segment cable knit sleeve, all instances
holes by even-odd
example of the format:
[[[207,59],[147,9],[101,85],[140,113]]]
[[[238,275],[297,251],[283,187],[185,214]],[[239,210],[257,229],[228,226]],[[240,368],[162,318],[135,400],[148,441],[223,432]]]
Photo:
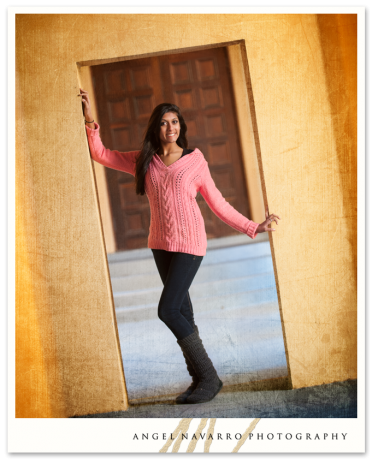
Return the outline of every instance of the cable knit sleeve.
[[[123,171],[131,174],[135,176],[135,162],[139,151],[125,152],[121,152],[114,150],[106,149],[103,145],[99,133],[99,125],[95,122],[95,129],[92,129],[85,125],[87,134],[90,151],[92,159],[105,166],[113,169]]]
[[[201,176],[202,182],[199,190],[205,200],[213,212],[224,222],[236,230],[240,232],[244,233],[253,239],[257,235],[256,230],[259,224],[248,219],[232,207],[225,199],[217,188],[211,176],[207,161],[205,159]]]

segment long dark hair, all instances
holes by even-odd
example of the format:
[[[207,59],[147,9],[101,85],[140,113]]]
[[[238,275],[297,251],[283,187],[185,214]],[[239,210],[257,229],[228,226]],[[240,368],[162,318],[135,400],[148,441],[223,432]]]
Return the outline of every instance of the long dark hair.
[[[141,151],[136,160],[135,182],[136,186],[136,193],[141,195],[145,194],[144,182],[148,167],[155,153],[159,152],[160,144],[160,139],[159,135],[160,131],[161,121],[164,115],[169,112],[176,113],[180,124],[180,133],[176,143],[182,148],[188,148],[188,143],[186,137],[187,126],[178,106],[170,103],[162,103],[155,107],[150,117],[142,145]]]

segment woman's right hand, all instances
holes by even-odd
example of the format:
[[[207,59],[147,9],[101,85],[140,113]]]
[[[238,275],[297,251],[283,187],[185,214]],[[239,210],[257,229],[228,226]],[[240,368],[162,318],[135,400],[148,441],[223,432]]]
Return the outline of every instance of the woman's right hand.
[[[272,232],[276,230],[270,227],[269,227],[272,222],[276,222],[277,226],[278,224],[277,219],[280,220],[279,216],[275,214],[268,214],[268,211],[266,211],[266,220],[257,227],[256,231],[257,233]]]
[[[90,101],[88,92],[83,89],[80,88],[80,93],[83,107],[83,111],[84,115],[86,121],[93,121],[94,119],[92,113]],[[94,128],[94,123],[90,124],[88,124],[89,127]]]

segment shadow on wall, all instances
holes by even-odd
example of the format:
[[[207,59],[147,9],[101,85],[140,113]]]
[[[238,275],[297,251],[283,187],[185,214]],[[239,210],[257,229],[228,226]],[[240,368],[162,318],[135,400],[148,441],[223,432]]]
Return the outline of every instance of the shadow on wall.
[[[347,282],[342,292],[344,301],[341,305],[346,308],[354,308],[346,313],[344,318],[340,319],[339,334],[348,347],[348,358],[352,352],[354,354],[348,362],[353,366],[357,366],[357,294],[356,290],[357,286],[357,15],[333,15],[321,14],[317,17],[326,81],[331,112],[333,136],[333,140],[336,146],[336,161],[338,165],[337,170],[340,180],[340,190],[343,196],[342,206],[341,210],[335,211],[335,229],[331,233],[341,233],[348,238],[349,246],[349,256],[353,263],[351,267],[354,272],[354,283]]]
[[[357,221],[357,15],[335,15],[319,14],[317,18],[329,100],[331,108],[333,131],[333,137],[336,145],[337,161],[339,165],[337,171],[341,177],[341,181],[344,186],[342,190],[344,198],[341,214],[338,219],[354,217]],[[349,227],[347,232],[349,236],[349,242],[355,266],[355,279],[357,283],[357,245],[355,221],[348,221]]]

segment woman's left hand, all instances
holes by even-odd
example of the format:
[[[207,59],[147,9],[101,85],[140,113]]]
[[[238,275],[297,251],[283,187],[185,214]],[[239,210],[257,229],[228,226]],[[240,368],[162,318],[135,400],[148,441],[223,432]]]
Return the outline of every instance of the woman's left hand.
[[[257,227],[256,232],[258,233],[271,232],[276,230],[268,226],[274,221],[278,225],[277,219],[280,220],[280,218],[278,215],[274,214],[268,214],[268,212],[266,212],[266,217],[267,219]]]
[[[94,119],[92,115],[91,105],[89,97],[89,93],[83,89],[80,88],[80,94],[77,96],[81,96],[82,98],[83,111],[85,119],[89,121],[93,121],[91,120]]]

